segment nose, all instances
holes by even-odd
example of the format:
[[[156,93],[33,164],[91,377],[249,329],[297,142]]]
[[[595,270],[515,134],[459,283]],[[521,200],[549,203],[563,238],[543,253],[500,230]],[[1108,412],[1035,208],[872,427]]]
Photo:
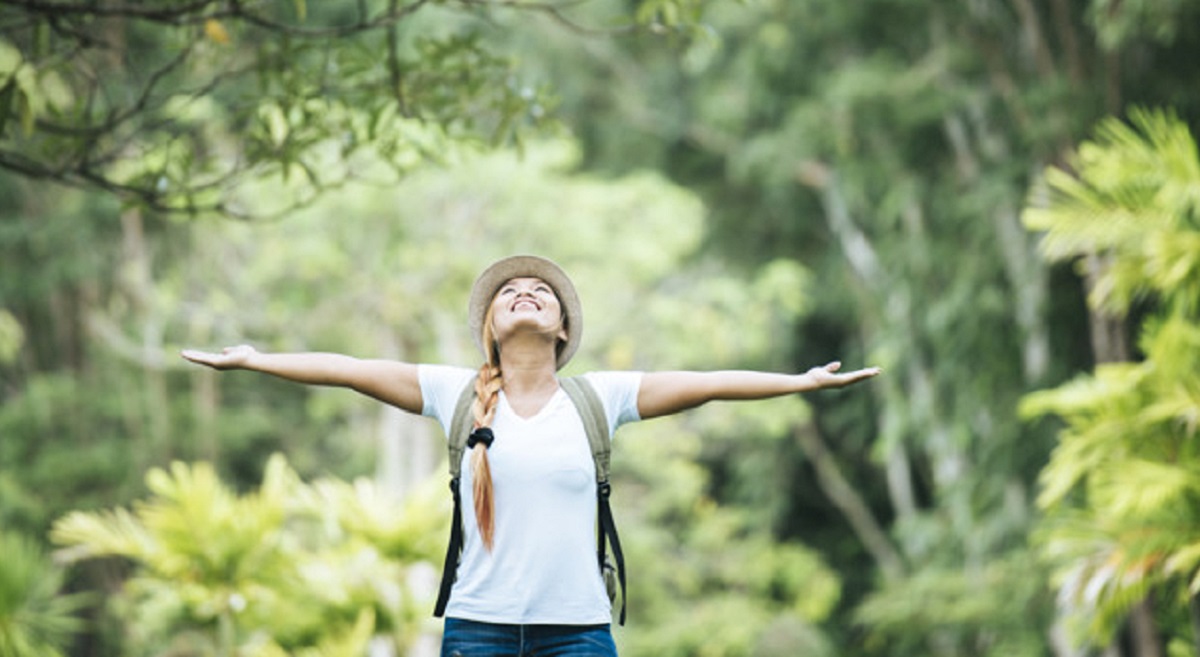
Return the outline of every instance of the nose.
[[[517,291],[517,297],[527,297],[532,298],[536,296],[535,291],[532,287],[526,287],[524,288],[519,288]]]

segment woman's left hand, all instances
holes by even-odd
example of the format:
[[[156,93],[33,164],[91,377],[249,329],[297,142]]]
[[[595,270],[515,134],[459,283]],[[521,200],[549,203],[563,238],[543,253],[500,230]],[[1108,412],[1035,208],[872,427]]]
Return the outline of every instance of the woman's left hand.
[[[815,388],[839,388],[876,376],[881,372],[881,368],[877,367],[865,368],[847,372],[839,372],[841,365],[841,361],[835,361],[822,366],[814,367],[807,371],[806,375],[812,382]]]

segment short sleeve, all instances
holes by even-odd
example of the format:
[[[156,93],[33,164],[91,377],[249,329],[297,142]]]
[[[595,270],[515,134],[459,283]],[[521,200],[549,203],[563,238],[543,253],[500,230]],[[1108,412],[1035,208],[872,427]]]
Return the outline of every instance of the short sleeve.
[[[463,390],[477,375],[477,371],[466,368],[442,365],[420,364],[418,368],[418,378],[424,402],[422,415],[436,419],[442,426],[444,432],[448,432],[458,400]]]
[[[623,424],[639,421],[641,419],[637,406],[637,400],[643,373],[638,371],[608,371],[604,372],[591,372],[584,375],[596,391],[604,407],[609,425],[610,437]]]

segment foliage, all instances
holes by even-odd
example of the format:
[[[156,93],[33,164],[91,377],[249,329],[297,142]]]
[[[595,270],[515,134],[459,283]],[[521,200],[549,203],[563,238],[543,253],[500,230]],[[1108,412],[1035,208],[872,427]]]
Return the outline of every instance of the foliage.
[[[341,391],[311,390],[243,374],[174,369],[175,349],[247,340],[268,349],[315,349],[472,365],[476,356],[458,317],[479,262],[520,249],[550,254],[570,269],[587,304],[587,339],[571,368],[732,367],[771,362],[809,294],[806,271],[783,260],[748,282],[714,262],[688,262],[702,235],[702,206],[688,193],[647,172],[614,179],[574,174],[580,153],[571,141],[531,142],[524,151],[458,158],[454,166],[414,174],[397,186],[334,193],[278,223],[192,222],[146,236],[145,265],[155,276],[144,290],[117,287],[88,310],[106,330],[88,343],[88,360],[96,371],[122,380],[62,375],[56,392],[32,384],[4,405],[14,442],[31,471],[5,472],[27,490],[41,490],[30,474],[59,468],[42,436],[62,430],[61,450],[79,450],[83,434],[59,429],[68,419],[44,410],[76,404],[99,453],[128,468],[155,467],[170,455],[213,458],[211,466],[188,468],[186,477],[164,469],[146,480],[154,498],[124,511],[84,513],[118,528],[144,509],[176,510],[181,482],[206,493],[192,507],[201,516],[163,528],[179,533],[181,525],[223,537],[219,542],[177,540],[184,548],[138,553],[139,573],[112,598],[122,620],[129,650],[142,652],[167,645],[218,645],[221,609],[232,618],[233,636],[247,641],[263,616],[296,618],[286,645],[302,645],[313,610],[251,613],[249,591],[267,591],[285,577],[272,565],[292,528],[266,493],[233,494],[258,489],[261,450],[277,445],[301,473],[352,475],[376,465],[394,445],[442,490],[440,440],[414,432],[392,432],[372,403]],[[731,638],[728,654],[787,654],[798,647],[830,645],[820,624],[838,600],[839,580],[814,553],[794,542],[775,546],[772,529],[779,521],[780,493],[766,482],[745,494],[755,501],[753,514],[736,505],[697,506],[687,487],[644,474],[645,485],[620,486],[617,514],[640,574],[632,584],[630,652],[650,655],[667,648],[655,628],[658,619],[683,641],[692,611],[704,606],[714,633]],[[731,406],[706,409],[706,450],[700,454],[656,453],[634,467],[678,467],[705,487],[705,469],[738,450],[753,462],[773,461],[770,445],[805,418],[794,401],[767,413]],[[143,419],[113,423],[114,437],[95,433],[97,408],[136,406],[161,371],[165,408],[170,428],[161,444],[120,435],[116,428],[145,426]],[[340,521],[373,545],[407,553],[403,542],[419,537],[430,551],[444,550],[445,531],[396,531],[395,518],[351,515],[354,505],[338,502]],[[659,520],[674,517],[680,531],[667,546],[688,568],[660,574],[652,547],[638,548],[643,530],[660,537]],[[104,499],[139,494],[132,485],[120,492],[99,481],[100,494],[84,507],[113,506]],[[633,458],[664,440],[621,435]],[[123,550],[141,549],[149,529],[129,530]],[[356,557],[324,556],[344,574]],[[248,606],[236,615],[230,607],[234,587]],[[641,522],[635,510],[645,506],[664,513]],[[205,578],[178,563],[205,563]],[[342,614],[335,626],[347,631],[354,615]],[[174,554],[180,561],[156,565],[158,557]],[[229,510],[249,506],[245,522]],[[372,628],[390,621],[376,610]],[[694,426],[680,435],[694,442]],[[255,599],[259,607],[284,601]],[[260,195],[277,193],[264,183]],[[429,608],[413,602],[421,617]]]
[[[293,199],[272,209],[278,212],[361,174],[361,160],[368,154],[403,175],[422,162],[440,160],[450,142],[510,143],[546,121],[551,101],[544,84],[523,74],[514,58],[492,46],[490,20],[499,13],[545,14],[562,29],[581,29],[568,9],[530,3],[495,5],[469,0],[399,2],[395,0],[312,4],[302,0],[160,2],[151,7],[70,2],[42,3],[21,0],[0,7],[0,168],[28,177],[97,188],[161,212],[248,214],[245,180],[266,176],[308,183]],[[697,0],[645,0],[630,8],[625,25],[638,22],[674,32],[689,29]]]
[[[1032,207],[1023,215],[1029,229],[1046,232],[1040,247],[1047,258],[1059,260],[1089,255],[1109,256],[1116,262],[1101,273],[1092,290],[1092,306],[1127,315],[1134,304],[1147,298],[1173,305],[1163,309],[1166,314],[1194,315],[1200,311],[1200,169],[1200,155],[1186,124],[1171,112],[1134,109],[1128,122],[1111,117],[1098,126],[1095,140],[1081,145],[1069,171],[1056,168],[1047,171],[1045,182],[1049,192],[1045,207]]]
[[[1170,43],[1178,38],[1180,25],[1196,19],[1197,5],[1181,0],[1170,0],[1163,2],[1140,0],[1124,3],[1111,0],[1097,0],[1089,6],[1088,18],[1095,26],[1101,45],[1113,51],[1133,40],[1147,38],[1159,42]]]
[[[1026,416],[1056,415],[1066,421],[1059,442],[1041,475],[1042,491],[1037,500],[1048,516],[1036,540],[1055,570],[1060,599],[1082,639],[1107,644],[1132,606],[1155,594],[1169,605],[1184,605],[1200,591],[1200,517],[1200,457],[1195,448],[1200,416],[1200,333],[1197,323],[1200,286],[1200,229],[1196,190],[1200,190],[1200,162],[1193,137],[1179,120],[1167,112],[1136,111],[1127,125],[1111,118],[1100,126],[1096,139],[1081,146],[1071,174],[1051,170],[1045,180],[1051,191],[1046,205],[1026,212],[1028,225],[1046,232],[1042,246],[1049,258],[1099,256],[1113,263],[1097,280],[1091,304],[1129,315],[1135,303],[1153,304],[1138,326],[1143,362],[1107,364],[1058,388],[1029,395],[1021,407]],[[1168,636],[1186,637],[1189,631],[1181,627],[1167,627]]]
[[[1044,593],[1044,575],[1037,570],[1037,555],[1015,551],[1011,556],[979,565],[973,572],[953,568],[927,568],[902,581],[884,584],[880,591],[855,610],[856,620],[872,631],[871,643],[890,643],[893,650],[918,653],[931,644],[944,650],[950,646],[969,645],[981,654],[993,654],[1030,656],[1047,654],[1044,637],[1034,636],[1021,628],[1040,623],[1049,611],[1050,601]]]
[[[1036,476],[1053,446],[1052,423],[1022,425],[1016,411],[1025,392],[1066,379],[1096,358],[1080,335],[1088,328],[1080,281],[1068,267],[1039,261],[1034,237],[1022,229],[1019,215],[1033,176],[1061,157],[1099,118],[1132,102],[1169,103],[1194,122],[1200,103],[1189,84],[1198,2],[985,3],[767,1],[710,5],[703,14],[713,37],[683,44],[674,52],[623,44],[567,42],[548,36],[557,56],[538,60],[560,83],[563,113],[586,147],[588,165],[607,172],[651,165],[698,192],[710,209],[706,251],[751,270],[782,260],[803,263],[814,291],[777,362],[805,364],[834,354],[848,362],[867,361],[886,368],[869,395],[814,395],[814,424],[868,512],[888,529],[884,537],[901,557],[900,577],[891,580],[812,479],[808,459],[787,445],[773,462],[741,463],[729,492],[786,480],[796,493],[779,504],[787,535],[815,543],[844,577],[844,604],[832,626],[841,629],[845,651],[875,655],[1004,653],[1013,644],[1045,647],[1052,620],[1036,587],[981,597],[996,607],[935,639],[927,624],[895,622],[854,610],[899,606],[908,587],[977,581],[985,563],[1004,564],[1016,578],[1033,518]]]
[[[0,6],[0,259],[0,523],[37,533],[66,509],[117,506],[142,493],[140,474],[174,460],[208,459],[236,491],[257,488],[266,455],[280,450],[303,475],[387,472],[395,455],[426,473],[437,441],[349,394],[299,389],[261,378],[177,370],[174,349],[236,341],[272,348],[313,348],[468,364],[475,358],[456,311],[480,261],[515,250],[538,250],[564,261],[586,289],[589,334],[575,367],[757,367],[790,371],[833,358],[884,365],[887,373],[864,390],[811,395],[811,416],[754,404],[744,412],[713,407],[689,416],[686,446],[656,456],[657,432],[627,451],[649,450],[664,473],[618,508],[631,545],[648,545],[635,584],[626,647],[705,654],[686,631],[691,607],[726,652],[835,653],[873,657],[1043,652],[1053,618],[1036,586],[1042,567],[1024,567],[1037,473],[1050,453],[1055,422],[1020,425],[1015,409],[1026,391],[1059,383],[1092,363],[1076,255],[1045,264],[1017,219],[1032,178],[1063,157],[1097,119],[1132,103],[1172,106],[1185,123],[1200,115],[1194,82],[1197,0],[971,3],[864,1],[485,3],[160,2],[153,5],[13,1]],[[1136,228],[1095,296],[1138,318],[1192,305],[1192,237],[1161,240]],[[1096,395],[1166,431],[1194,400],[1186,386],[1172,388],[1159,357],[1154,364],[1101,370],[1076,390],[1116,387]],[[1148,174],[1088,192],[1106,204],[1188,193],[1186,149],[1166,159],[1135,143],[1122,153]],[[812,573],[819,613],[800,616],[787,600],[757,597],[764,577],[704,565],[773,552],[755,542],[769,536],[789,547],[767,572]],[[801,436],[825,440],[824,468],[837,470],[900,564],[882,566],[823,480]],[[1142,511],[1187,496],[1188,476],[1139,451],[1137,468],[1158,474],[1142,496],[1110,496]],[[1179,599],[1191,581],[1180,575],[1147,577],[1174,656],[1187,641]],[[1190,348],[1185,324],[1157,316],[1139,341],[1143,350]],[[275,214],[274,222],[182,225],[162,216],[209,207],[241,216]],[[460,144],[516,142],[526,153],[460,162]],[[122,567],[94,559],[79,565],[85,580],[111,591]],[[302,214],[282,210],[351,180],[386,184],[350,187]],[[1054,485],[1073,506],[1092,496],[1085,473]],[[548,147],[529,136],[556,125],[559,118],[579,140]],[[835,588],[807,558],[787,551],[803,542],[838,576]],[[905,601],[909,589],[957,623],[951,627]],[[657,580],[660,562],[682,554],[678,579]],[[689,541],[705,535],[739,539],[723,551]],[[54,179],[84,187],[84,193],[43,184]],[[1059,192],[1037,186],[1031,204]],[[730,601],[724,587],[755,597]],[[703,592],[697,599],[651,591]]]
[[[617,635],[622,654],[727,657],[837,654],[822,626],[841,598],[840,579],[816,552],[798,543],[774,541],[761,514],[718,501],[706,460],[769,457],[789,428],[807,419],[804,404],[788,399],[749,405],[715,405],[681,417],[663,418],[625,428],[617,435],[614,456],[614,500],[630,570],[630,625]]]
[[[476,357],[457,318],[478,263],[517,249],[549,254],[569,269],[585,302],[586,339],[569,370],[681,367],[720,368],[770,362],[783,330],[804,308],[807,276],[795,263],[781,262],[748,283],[712,262],[688,263],[701,235],[701,208],[692,195],[646,172],[615,180],[572,174],[579,153],[571,141],[532,142],[520,157],[510,151],[463,159],[455,168],[415,174],[395,189],[326,199],[332,209],[374,221],[331,223],[322,203],[280,225],[219,225],[223,244],[291,245],[314,270],[296,272],[297,257],[278,245],[260,249],[250,274],[233,275],[222,289],[238,297],[261,299],[253,308],[270,308],[272,300],[307,289],[293,309],[315,299],[304,335],[286,314],[267,314],[267,323],[249,322],[245,328],[281,339],[361,349],[373,331],[392,330],[417,345],[417,357],[470,365]],[[615,507],[631,570],[630,626],[617,635],[625,655],[695,654],[695,614],[709,614],[704,648],[728,655],[760,654],[757,642],[772,643],[777,655],[829,643],[819,625],[838,600],[838,579],[813,552],[795,544],[777,545],[770,539],[774,514],[715,504],[703,493],[708,476],[698,462],[714,461],[738,449],[750,458],[771,460],[770,445],[804,417],[794,399],[775,409],[715,407],[681,429],[666,420],[622,429],[615,452]],[[348,325],[340,319],[350,312],[387,319],[375,326]],[[684,447],[696,444],[698,427],[705,427],[708,449],[700,455]],[[344,273],[344,257],[355,253],[357,271]],[[778,490],[757,498],[777,505]],[[664,554],[669,554],[673,568],[660,568]],[[394,220],[438,216],[439,221]]]
[[[10,657],[61,657],[72,635],[81,629],[81,623],[74,613],[87,602],[84,594],[63,594],[64,573],[59,566],[52,564],[36,542],[26,536],[8,531],[0,532],[0,552],[4,557],[0,562],[0,654]]]
[[[74,512],[57,521],[52,536],[70,560],[118,557],[133,561],[136,570],[120,597],[134,635],[135,654],[155,654],[165,645],[190,646],[220,655],[361,654],[368,640],[377,633],[389,635],[399,648],[411,642],[419,630],[429,592],[411,589],[410,574],[437,559],[439,548],[428,538],[444,524],[447,508],[425,495],[400,503],[383,495],[363,480],[350,485],[333,480],[304,485],[280,456],[269,461],[260,490],[238,496],[221,483],[210,465],[174,463],[169,470],[151,469],[146,478],[153,497],[128,508],[97,512]]]

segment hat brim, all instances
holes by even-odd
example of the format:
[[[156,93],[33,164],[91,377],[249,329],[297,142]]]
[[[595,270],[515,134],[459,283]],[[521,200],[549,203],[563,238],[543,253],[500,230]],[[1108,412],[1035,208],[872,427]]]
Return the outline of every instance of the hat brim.
[[[517,255],[502,259],[494,263],[481,273],[474,283],[469,302],[469,327],[477,346],[486,358],[486,349],[482,339],[482,330],[487,311],[495,295],[503,284],[515,278],[539,278],[551,286],[558,297],[566,322],[567,338],[557,354],[556,368],[561,369],[570,359],[578,348],[582,332],[582,307],[577,293],[571,280],[557,263],[542,257],[529,255]]]

